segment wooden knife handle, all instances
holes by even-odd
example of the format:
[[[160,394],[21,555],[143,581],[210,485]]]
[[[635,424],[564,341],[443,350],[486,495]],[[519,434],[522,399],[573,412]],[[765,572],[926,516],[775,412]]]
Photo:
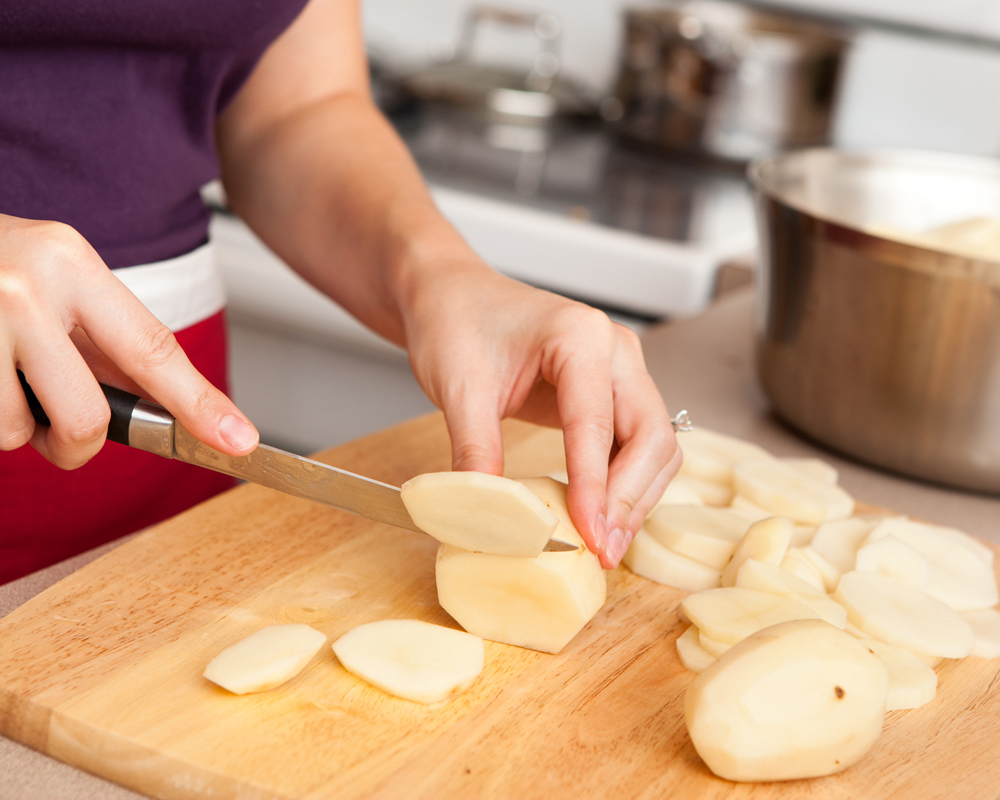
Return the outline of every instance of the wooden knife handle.
[[[107,436],[108,440],[129,446],[129,428],[131,423],[133,411],[140,400],[138,396],[117,388],[100,384],[111,411],[111,416]],[[45,411],[28,383],[22,371],[17,369],[18,377],[33,416],[38,424],[49,426],[51,423]]]

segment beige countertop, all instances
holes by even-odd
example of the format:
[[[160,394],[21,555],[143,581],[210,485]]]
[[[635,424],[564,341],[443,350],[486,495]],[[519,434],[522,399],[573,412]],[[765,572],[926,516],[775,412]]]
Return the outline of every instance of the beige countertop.
[[[792,456],[813,455],[827,459],[840,470],[841,484],[858,499],[927,520],[956,527],[1000,545],[1000,497],[973,494],[931,485],[881,472],[825,450],[787,429],[768,411],[767,402],[754,377],[752,353],[752,299],[749,292],[739,292],[721,301],[706,313],[691,319],[651,329],[643,339],[647,364],[673,413],[686,407],[696,424],[756,442],[776,454]],[[0,736],[0,800],[131,800],[141,795],[69,767]],[[0,616],[4,615],[71,572],[97,557],[113,544],[0,587]]]

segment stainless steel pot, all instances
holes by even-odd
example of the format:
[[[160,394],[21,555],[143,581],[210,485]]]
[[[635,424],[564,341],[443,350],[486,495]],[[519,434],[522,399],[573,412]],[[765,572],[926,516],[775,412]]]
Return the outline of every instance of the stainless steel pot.
[[[758,298],[757,362],[761,382],[777,413],[801,432],[855,457],[905,474],[959,487],[1000,493],[1000,261],[967,257],[884,237],[870,232],[886,226],[917,232],[964,219],[1000,216],[1000,160],[904,151],[855,154],[815,148],[751,165],[750,178],[755,190],[762,245],[762,271]]]
[[[743,161],[793,148],[827,143],[831,130],[838,83],[849,35],[848,30],[784,14],[760,12],[732,3],[709,0],[694,0],[626,10],[621,72],[613,103],[605,102],[601,109],[627,137],[666,148]]]

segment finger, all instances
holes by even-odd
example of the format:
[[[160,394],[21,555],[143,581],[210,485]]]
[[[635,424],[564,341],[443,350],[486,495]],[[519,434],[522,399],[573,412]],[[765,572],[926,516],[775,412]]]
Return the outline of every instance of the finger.
[[[10,451],[27,444],[33,433],[35,424],[19,381],[12,355],[1,360],[4,367],[0,371],[0,451]]]
[[[673,473],[665,470],[675,457],[678,450],[667,411],[658,390],[646,371],[637,337],[630,333],[622,333],[615,370],[615,386],[628,386],[628,393],[621,392],[616,396],[615,413],[615,431],[621,448],[609,467],[608,486],[608,525],[609,531],[608,562],[617,565],[649,510],[661,495]]]
[[[110,276],[102,292],[93,294],[91,302],[79,311],[79,323],[93,343],[125,373],[169,411],[199,440],[227,454],[238,455],[252,451],[260,441],[257,431],[236,405],[195,369],[171,332],[154,317],[120,281]]]
[[[86,463],[102,448],[106,437],[110,416],[108,404],[95,378],[62,329],[47,331],[43,330],[29,341],[22,341],[19,346],[18,363],[50,421],[50,426],[35,426],[30,441],[43,457],[62,469],[74,469]]]
[[[603,314],[595,312],[576,329],[582,332],[569,348],[559,353],[551,366],[543,362],[543,373],[547,380],[556,386],[558,409],[563,428],[569,481],[568,502],[571,518],[590,550],[600,555],[607,550],[607,497],[608,457],[614,438],[614,406],[611,385],[611,354],[606,326],[611,324]]]
[[[502,475],[504,465],[502,435],[500,425],[500,413],[497,400],[488,386],[478,387],[466,382],[460,388],[448,393],[441,403],[452,446],[452,469],[456,471],[474,471],[497,475]]]

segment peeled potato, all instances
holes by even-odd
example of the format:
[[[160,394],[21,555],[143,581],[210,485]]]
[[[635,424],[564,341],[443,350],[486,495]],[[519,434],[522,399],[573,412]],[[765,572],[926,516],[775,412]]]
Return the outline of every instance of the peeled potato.
[[[933,700],[936,696],[937,676],[933,669],[918,656],[906,649],[876,640],[870,640],[866,644],[884,663],[889,675],[889,684],[886,711],[918,708]]]
[[[482,638],[464,632],[413,619],[394,619],[374,622],[357,626],[337,640],[332,649],[345,669],[370,684],[396,697],[421,703],[433,703],[447,698],[469,687],[484,669],[484,646]]]
[[[828,520],[848,517],[853,513],[854,501],[843,489],[816,479],[775,458],[741,461],[733,470],[733,485],[736,493],[743,496],[756,505],[777,515],[783,516],[807,525],[817,525]]]
[[[876,741],[882,730],[889,680],[884,664],[864,643],[820,620],[796,620],[765,628],[736,645],[694,679],[685,695],[685,721],[695,749],[714,774],[731,781],[772,781],[814,777],[839,772],[859,760]]]
[[[797,549],[807,561],[815,567],[821,578],[824,590],[831,593],[836,587],[839,581],[841,573],[833,564],[820,553],[810,546],[806,545]]]
[[[972,629],[954,610],[920,590],[876,573],[854,571],[843,575],[833,598],[847,609],[849,622],[875,639],[900,646],[918,653],[949,658],[960,658],[970,654],[973,648],[974,636]]]
[[[675,552],[705,564],[717,570],[724,568],[730,559],[737,544],[751,525],[745,518],[724,508],[713,508],[702,505],[667,505],[656,509],[647,519],[644,526],[648,533],[662,544]]]
[[[237,695],[264,691],[277,687],[297,675],[326,642],[326,635],[304,624],[283,624],[265,627],[237,643],[225,649],[209,662],[203,674],[205,678]]]
[[[621,562],[634,573],[657,583],[686,591],[697,591],[720,586],[720,572],[716,569],[677,553],[664,546],[643,528],[640,528]]]
[[[788,572],[821,591],[825,591],[825,585],[821,574],[816,566],[797,548],[790,548],[780,562],[780,567]]]
[[[444,472],[419,475],[403,484],[401,494],[404,505],[418,527],[443,543],[471,551],[514,556],[535,557],[541,552],[553,534],[559,521],[555,514],[525,486],[514,480],[476,472]]]

